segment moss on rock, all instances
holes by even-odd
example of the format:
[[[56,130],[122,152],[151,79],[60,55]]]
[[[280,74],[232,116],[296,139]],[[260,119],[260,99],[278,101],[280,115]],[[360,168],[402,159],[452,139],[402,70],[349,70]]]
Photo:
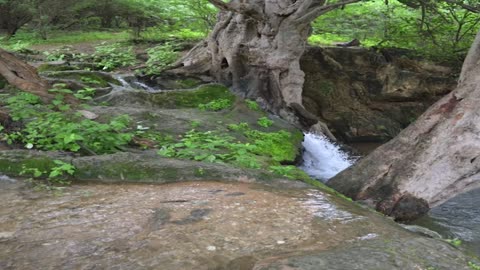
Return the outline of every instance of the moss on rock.
[[[42,172],[50,172],[56,165],[53,160],[66,160],[69,158],[56,152],[42,152],[38,151],[18,150],[9,150],[7,151],[0,151],[0,172],[7,175],[12,176],[20,176],[25,169],[36,169]],[[26,174],[27,177],[31,175]]]
[[[150,95],[149,98],[151,102],[163,108],[196,108],[201,104],[205,104],[213,100],[220,99],[227,99],[233,102],[236,98],[234,94],[230,92],[228,88],[222,85],[216,84],[211,84],[207,85],[204,85],[194,90],[171,91],[167,91]]]

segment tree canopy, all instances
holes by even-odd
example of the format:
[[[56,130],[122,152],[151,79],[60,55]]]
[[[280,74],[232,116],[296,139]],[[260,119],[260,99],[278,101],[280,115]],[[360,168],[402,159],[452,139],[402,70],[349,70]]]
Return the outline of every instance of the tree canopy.
[[[397,47],[416,50],[431,57],[457,59],[464,56],[480,25],[480,4],[478,0],[443,0],[439,1],[427,0],[365,0],[353,5],[349,5],[322,16],[315,20],[310,43],[328,44],[345,41],[355,38],[359,39],[365,46],[390,47]],[[185,1],[181,0],[78,0],[0,0],[0,31],[5,39],[9,39],[19,31],[34,32],[39,38],[46,39],[57,31],[86,30],[113,30],[130,29],[134,39],[141,39],[143,31],[154,32],[190,31],[204,37],[215,25],[218,9],[234,5],[238,1],[198,0]],[[317,5],[317,12],[322,9],[319,1],[311,1],[313,5]],[[250,1],[250,6],[259,1]],[[308,14],[315,17],[315,11]],[[152,35],[146,34],[147,39]]]

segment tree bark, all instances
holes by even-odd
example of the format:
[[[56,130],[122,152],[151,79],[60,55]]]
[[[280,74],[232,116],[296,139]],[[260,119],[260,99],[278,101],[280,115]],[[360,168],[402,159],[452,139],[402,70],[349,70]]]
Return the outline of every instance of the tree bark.
[[[304,74],[300,67],[299,60],[305,49],[307,39],[310,33],[310,23],[319,16],[344,5],[361,0],[346,0],[334,3],[330,0],[328,6],[325,0],[280,0],[276,1],[264,0],[233,0],[228,3],[218,0],[208,0],[221,10],[218,16],[218,21],[208,39],[198,45],[176,64],[178,68],[173,72],[182,73],[209,73],[216,77],[218,81],[230,85],[235,92],[248,98],[260,98],[268,109],[288,118],[286,111],[294,112],[292,104],[302,107],[302,91],[304,80]],[[316,123],[319,119],[308,119],[302,122]]]
[[[399,220],[411,220],[427,212],[429,208],[436,206],[458,194],[480,187],[480,110],[478,106],[480,99],[480,32],[474,42],[464,63],[458,86],[455,90],[430,107],[417,121],[408,127],[392,140],[361,160],[357,164],[336,176],[328,182],[329,186],[356,200],[363,200],[372,204],[378,210]]]
[[[21,90],[37,95],[42,98],[43,101],[47,102],[51,101],[55,97],[48,92],[51,87],[48,82],[40,77],[37,72],[35,68],[22,61],[16,57],[12,54],[0,48],[0,75],[6,79],[8,83],[16,87]]]

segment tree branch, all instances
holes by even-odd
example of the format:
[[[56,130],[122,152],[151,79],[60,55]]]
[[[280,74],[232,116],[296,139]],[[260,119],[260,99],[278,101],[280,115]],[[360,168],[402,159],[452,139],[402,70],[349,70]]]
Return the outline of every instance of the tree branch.
[[[298,18],[302,17],[305,13],[307,13],[312,3],[312,0],[306,0],[302,1],[296,1],[300,3],[299,6],[295,12],[293,16],[296,18]]]
[[[297,11],[300,6],[303,3],[299,1],[296,1],[296,2],[292,4],[283,10],[279,12],[274,13],[279,16],[288,16],[292,14]]]
[[[336,9],[345,5],[346,5],[362,1],[363,0],[347,0],[333,4],[327,5],[318,5],[314,7],[310,5],[304,14],[296,19],[296,23],[303,24],[308,23],[314,20],[318,17],[328,12]],[[313,0],[307,0],[304,2],[310,2],[311,5],[312,1]]]
[[[257,6],[251,4],[247,2],[248,3],[241,3],[235,4],[231,2],[230,3],[226,3],[221,0],[208,0],[210,3],[221,10],[239,13],[253,18],[260,21],[264,19],[264,15],[262,11],[259,10],[261,9],[256,8]]]
[[[480,7],[478,6],[474,6],[465,4],[461,1],[449,0],[442,0],[445,2],[451,4],[457,5],[463,8],[464,9],[474,13],[480,13]]]

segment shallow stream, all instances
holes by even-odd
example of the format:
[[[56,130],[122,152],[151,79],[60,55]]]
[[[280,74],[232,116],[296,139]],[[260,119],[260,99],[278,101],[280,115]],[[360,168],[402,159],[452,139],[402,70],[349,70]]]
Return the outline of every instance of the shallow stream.
[[[431,210],[427,215],[412,223],[421,226],[437,232],[445,239],[460,239],[464,248],[468,251],[480,257],[480,188],[460,195]],[[348,154],[342,151],[339,146],[331,142],[325,137],[312,134],[305,134],[305,140],[303,144],[305,148],[304,159],[304,164],[300,167],[313,177],[325,182],[343,170],[354,164],[356,159],[348,156]],[[367,154],[377,148],[378,144],[363,144],[359,145],[351,145],[354,147],[359,146],[359,152]]]
[[[363,210],[356,207],[349,207],[334,196],[310,189],[293,189],[285,190],[247,183],[197,182],[156,185],[114,184],[113,185],[95,184],[72,185],[57,196],[47,192],[37,192],[20,180],[0,176],[0,196],[3,205],[0,209],[0,269],[197,269],[217,269],[235,259],[237,264],[247,264],[241,267],[224,269],[249,269],[248,264],[277,254],[301,250],[324,250],[336,246],[384,237],[405,237],[405,233]]]
[[[460,239],[464,247],[478,256],[480,256],[480,189],[476,189],[459,195],[456,197],[431,210],[428,215],[414,222],[417,225],[423,226],[439,233],[446,239]]]

